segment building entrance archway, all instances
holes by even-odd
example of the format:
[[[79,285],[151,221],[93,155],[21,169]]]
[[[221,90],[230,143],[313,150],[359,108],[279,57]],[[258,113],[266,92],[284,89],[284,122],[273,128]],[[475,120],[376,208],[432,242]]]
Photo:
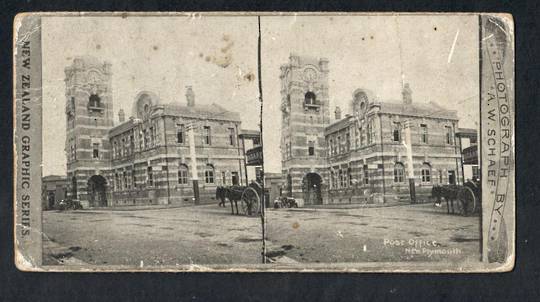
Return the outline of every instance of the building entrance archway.
[[[72,184],[71,185],[71,198],[72,200],[76,200],[78,199],[77,192],[77,180],[75,176],[73,176],[71,180]]]
[[[102,207],[107,206],[106,192],[107,188],[107,183],[106,179],[102,176],[98,175],[93,175],[95,176],[90,177],[88,181],[88,199],[90,207]]]
[[[303,189],[304,200],[305,204],[309,204],[314,205],[322,204],[322,200],[321,189],[322,180],[320,175],[316,173],[309,173],[304,176],[303,181],[302,189]]]

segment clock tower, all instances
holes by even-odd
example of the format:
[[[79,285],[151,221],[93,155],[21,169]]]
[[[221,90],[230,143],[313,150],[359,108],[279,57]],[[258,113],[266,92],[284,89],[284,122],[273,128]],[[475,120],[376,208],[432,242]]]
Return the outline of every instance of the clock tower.
[[[323,58],[319,59],[291,54],[288,63],[281,66],[281,105],[282,117],[281,138],[282,172],[285,188],[284,193],[288,196],[293,197],[301,204],[322,204],[324,188],[327,184],[326,153],[326,145],[324,133],[325,129],[330,123],[328,83],[328,60]]]
[[[67,174],[69,182],[68,197],[74,200],[79,200],[84,207],[95,206],[106,206],[108,198],[110,179],[110,143],[108,137],[108,132],[113,126],[113,110],[111,84],[111,64],[107,62],[102,62],[92,56],[75,57],[73,63],[65,68],[66,102],[66,143],[65,147],[67,162]]]

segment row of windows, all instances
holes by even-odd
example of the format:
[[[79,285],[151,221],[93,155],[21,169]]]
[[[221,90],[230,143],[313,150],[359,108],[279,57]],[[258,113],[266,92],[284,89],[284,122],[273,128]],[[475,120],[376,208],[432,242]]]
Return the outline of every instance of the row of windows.
[[[402,131],[402,127],[401,123],[397,122],[393,122],[392,138],[394,142],[401,142],[402,138],[401,131]],[[429,141],[428,127],[427,124],[420,124],[420,139],[422,143],[428,143]],[[445,143],[451,145],[453,144],[453,134],[452,127],[450,126],[445,126]]]
[[[112,154],[113,159],[131,155],[135,152],[135,132],[137,132],[133,129],[127,133],[123,134],[121,137],[115,138],[112,142],[113,153]],[[155,146],[157,142],[158,138],[158,133],[157,128],[154,124],[153,126],[143,129],[139,131],[138,138],[138,144],[139,150],[144,150]]]
[[[351,151],[351,145],[350,132],[348,131],[343,135],[337,135],[337,137],[329,139],[327,144],[328,148],[329,156],[345,153]],[[358,147],[364,146],[364,144],[369,145],[373,143],[374,139],[374,134],[372,121],[367,124],[365,131],[362,126],[357,129],[353,128],[355,132],[355,145]],[[401,142],[402,138],[402,128],[400,123],[394,123],[392,131],[392,141],[397,142]],[[426,124],[420,124],[420,138],[422,143],[428,143],[429,141],[428,128]],[[445,140],[446,144],[453,144],[453,136],[452,127],[448,126],[445,126]]]
[[[403,164],[401,163],[396,163],[394,167],[394,183],[404,183],[405,181],[405,168]],[[428,163],[424,163],[422,166],[421,171],[421,182],[424,183],[430,183],[431,181],[431,167]]]
[[[351,135],[349,129],[343,134],[339,134],[335,136],[327,141],[329,156],[331,156],[348,152],[351,150]],[[356,147],[360,147],[366,145],[371,145],[374,141],[374,121],[370,120],[366,125],[366,127],[361,126],[358,128],[352,128],[354,133]]]
[[[70,139],[69,140],[69,151],[67,155],[68,162],[69,161],[73,161],[77,160],[77,146],[74,139],[72,138]],[[95,159],[99,159],[100,157],[100,144],[98,143],[92,143],[92,158]]]
[[[210,126],[203,126],[202,130],[201,141],[202,139],[202,144],[207,145],[212,145],[212,132]],[[184,124],[177,124],[176,141],[177,143],[182,144],[186,143],[186,128]],[[236,133],[235,128],[228,128],[228,144],[232,146],[236,146]]]
[[[115,172],[114,181],[114,190],[118,190],[135,188],[138,180],[132,170],[121,171]],[[188,166],[184,164],[180,164],[178,168],[177,177],[177,183],[180,185],[187,185],[189,178],[188,174],[189,170]],[[207,164],[204,171],[204,178],[205,184],[215,184],[215,170],[213,165]],[[230,182],[227,176],[226,172],[222,172],[222,185],[238,185],[240,180],[238,172],[235,171],[231,173]],[[148,186],[154,186],[154,174],[155,172],[152,166],[146,168],[146,173],[144,183]],[[167,167],[164,165],[165,172]]]
[[[339,168],[331,169],[330,173],[331,177],[331,188],[335,189],[340,188],[346,188],[355,185],[357,182],[353,179],[351,167],[344,169]],[[394,166],[394,183],[405,183],[406,178],[405,175],[405,166],[401,163],[396,163]],[[423,163],[421,170],[421,182],[427,184],[431,183],[432,179],[431,172],[432,174],[431,167],[428,163]],[[367,165],[364,165],[362,171],[363,184],[366,185],[370,183],[369,174],[369,170]],[[448,173],[448,180],[451,185],[455,182],[455,172],[451,169]],[[442,183],[443,179],[442,171],[439,172],[439,182]]]
[[[352,169],[349,167],[345,169],[337,168],[331,169],[330,173],[331,175],[331,180],[330,184],[332,189],[343,188],[347,188],[356,184],[360,184],[360,181],[356,182],[352,175]],[[370,182],[369,171],[367,164],[362,167],[362,171],[361,178],[363,179],[361,183],[367,186]]]

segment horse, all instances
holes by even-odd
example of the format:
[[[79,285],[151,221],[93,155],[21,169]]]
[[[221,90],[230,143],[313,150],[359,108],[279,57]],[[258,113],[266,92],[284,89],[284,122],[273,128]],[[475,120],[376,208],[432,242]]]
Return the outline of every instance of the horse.
[[[242,200],[241,199],[244,187],[237,186],[233,186],[229,187],[218,186],[216,190],[216,196],[220,201],[219,205],[222,206],[221,205],[225,206],[225,199],[229,199],[231,206],[231,212],[233,216],[234,214],[234,208],[236,208],[236,214],[239,215],[238,205],[238,201]],[[233,203],[234,201],[234,205],[233,207]]]

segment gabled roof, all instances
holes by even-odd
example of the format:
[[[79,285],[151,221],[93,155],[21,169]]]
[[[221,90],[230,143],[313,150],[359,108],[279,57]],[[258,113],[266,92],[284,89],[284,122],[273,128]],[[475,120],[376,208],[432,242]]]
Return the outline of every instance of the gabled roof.
[[[227,110],[221,106],[214,103],[210,105],[199,105],[191,106],[175,104],[163,104],[164,114],[166,114],[184,117],[204,119],[213,119],[231,121],[241,121],[240,116],[237,112],[234,112]]]
[[[373,104],[380,107],[380,112],[383,113],[411,116],[417,117],[436,118],[455,120],[458,120],[457,112],[453,110],[448,110],[433,102],[426,104],[418,103],[406,104],[402,102],[377,102]]]
[[[380,107],[379,112],[385,114],[390,114],[408,116],[423,118],[434,118],[454,120],[458,121],[457,112],[455,111],[446,109],[435,103],[431,102],[427,104],[417,103],[408,104],[396,102],[375,102],[371,104],[371,108],[376,107]],[[325,128],[325,135],[332,133],[349,126],[354,120],[354,116],[346,115],[345,117],[332,123]]]

